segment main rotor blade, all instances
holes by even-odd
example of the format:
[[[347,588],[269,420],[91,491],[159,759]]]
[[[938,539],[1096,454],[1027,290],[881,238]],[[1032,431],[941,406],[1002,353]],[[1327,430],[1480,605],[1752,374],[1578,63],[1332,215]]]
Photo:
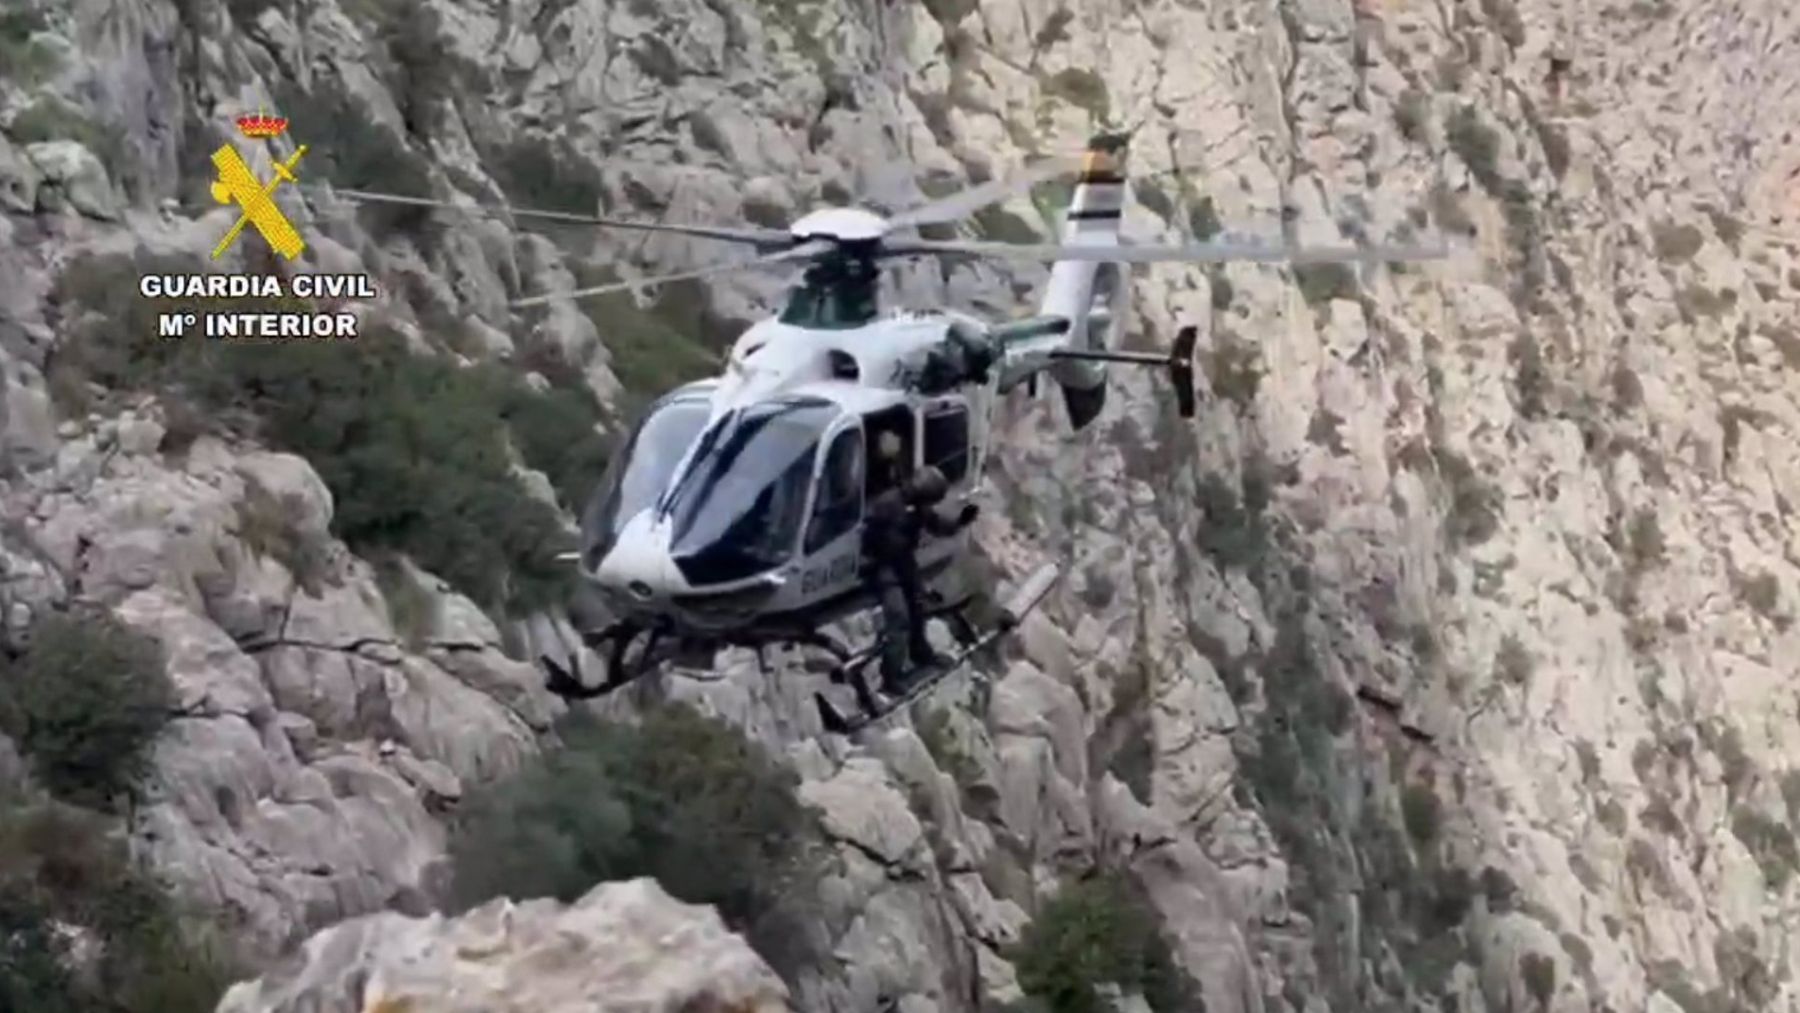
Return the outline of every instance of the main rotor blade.
[[[624,280],[567,292],[548,292],[511,302],[512,307],[524,307],[543,304],[559,299],[577,299],[674,282],[722,275],[803,260],[828,252],[834,245],[828,241],[818,240],[780,251],[745,260],[730,261],[663,275]]]
[[[977,185],[898,213],[889,218],[891,228],[913,227],[948,223],[961,220],[974,212],[1062,175],[1073,172],[1079,167],[1079,159],[1059,155],[1036,163],[1014,176]]]
[[[772,229],[641,222],[567,212],[488,205],[332,187],[321,184],[299,184],[303,190],[326,192],[361,203],[387,203],[437,208],[473,215],[511,216],[543,219],[608,228],[667,233],[767,247],[780,247],[792,244],[793,238],[785,231]]]
[[[1127,263],[1221,263],[1226,262],[1305,263],[1399,262],[1432,260],[1449,256],[1449,246],[1441,242],[1435,246],[1353,245],[1301,247],[1243,242],[1222,242],[1190,244],[1061,245],[1055,244],[1016,244],[975,241],[898,239],[887,242],[884,253],[894,256],[922,254],[1032,260],[1044,262],[1069,261]]]

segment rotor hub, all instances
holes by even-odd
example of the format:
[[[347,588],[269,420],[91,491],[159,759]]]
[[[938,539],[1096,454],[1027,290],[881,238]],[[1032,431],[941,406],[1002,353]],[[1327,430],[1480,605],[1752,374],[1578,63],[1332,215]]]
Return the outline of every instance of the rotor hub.
[[[796,241],[802,242],[815,239],[830,239],[845,243],[872,243],[880,241],[888,232],[889,224],[886,219],[865,209],[855,208],[826,208],[811,212],[793,223],[788,230]]]

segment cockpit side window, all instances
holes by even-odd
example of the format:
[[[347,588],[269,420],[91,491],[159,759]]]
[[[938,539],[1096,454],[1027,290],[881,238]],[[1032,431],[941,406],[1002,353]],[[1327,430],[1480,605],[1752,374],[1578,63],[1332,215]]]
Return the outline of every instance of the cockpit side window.
[[[820,479],[803,551],[810,553],[817,551],[855,528],[861,519],[863,507],[864,462],[862,436],[856,429],[849,429],[835,437],[827,453]]]
[[[902,472],[910,472],[915,460],[915,416],[909,407],[903,404],[868,415],[864,420],[867,497],[871,500],[894,487],[897,475],[892,468],[883,464],[879,449],[884,433],[899,439]]]
[[[924,458],[926,464],[936,466],[951,484],[959,483],[969,472],[969,415],[965,405],[953,403],[939,406],[928,410],[924,419]]]
[[[687,450],[704,428],[710,413],[707,400],[690,396],[667,401],[651,408],[615,456],[602,483],[583,520],[584,539],[592,548],[603,553],[630,519],[653,505],[671,479]]]

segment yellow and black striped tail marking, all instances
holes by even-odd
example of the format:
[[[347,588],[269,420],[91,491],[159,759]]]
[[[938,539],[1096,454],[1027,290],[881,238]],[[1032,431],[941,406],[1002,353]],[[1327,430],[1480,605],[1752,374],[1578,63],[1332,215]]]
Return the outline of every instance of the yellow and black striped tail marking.
[[[1090,150],[1085,153],[1077,182],[1083,184],[1122,184],[1124,180],[1121,163],[1116,156],[1108,152],[1096,150]]]
[[[1122,184],[1124,180],[1123,162],[1126,149],[1126,139],[1119,135],[1099,135],[1090,140],[1077,181],[1083,184]]]
[[[1073,199],[1065,216],[1069,222],[1118,222],[1122,217],[1124,172],[1123,159],[1125,147],[1123,138],[1102,136],[1091,141],[1082,162]]]

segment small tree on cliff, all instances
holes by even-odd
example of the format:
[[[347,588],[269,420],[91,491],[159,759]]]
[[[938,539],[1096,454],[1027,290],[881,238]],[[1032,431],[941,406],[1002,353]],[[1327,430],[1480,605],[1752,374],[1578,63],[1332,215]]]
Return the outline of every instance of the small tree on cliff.
[[[714,905],[729,926],[741,932],[778,971],[790,972],[809,959],[811,948],[801,910],[822,853],[815,815],[796,798],[797,776],[732,727],[679,704],[653,709],[634,725],[574,716],[560,729],[565,743],[509,778],[471,795],[451,836],[455,902],[466,908],[500,895],[520,899],[548,895],[570,902],[600,882],[652,875],[678,900]]]
[[[45,615],[31,627],[25,653],[10,662],[0,661],[0,728],[16,741],[31,763],[36,780],[56,796],[81,805],[108,808],[122,794],[133,789],[146,767],[152,742],[170,718],[176,701],[159,645],[102,612]]]

